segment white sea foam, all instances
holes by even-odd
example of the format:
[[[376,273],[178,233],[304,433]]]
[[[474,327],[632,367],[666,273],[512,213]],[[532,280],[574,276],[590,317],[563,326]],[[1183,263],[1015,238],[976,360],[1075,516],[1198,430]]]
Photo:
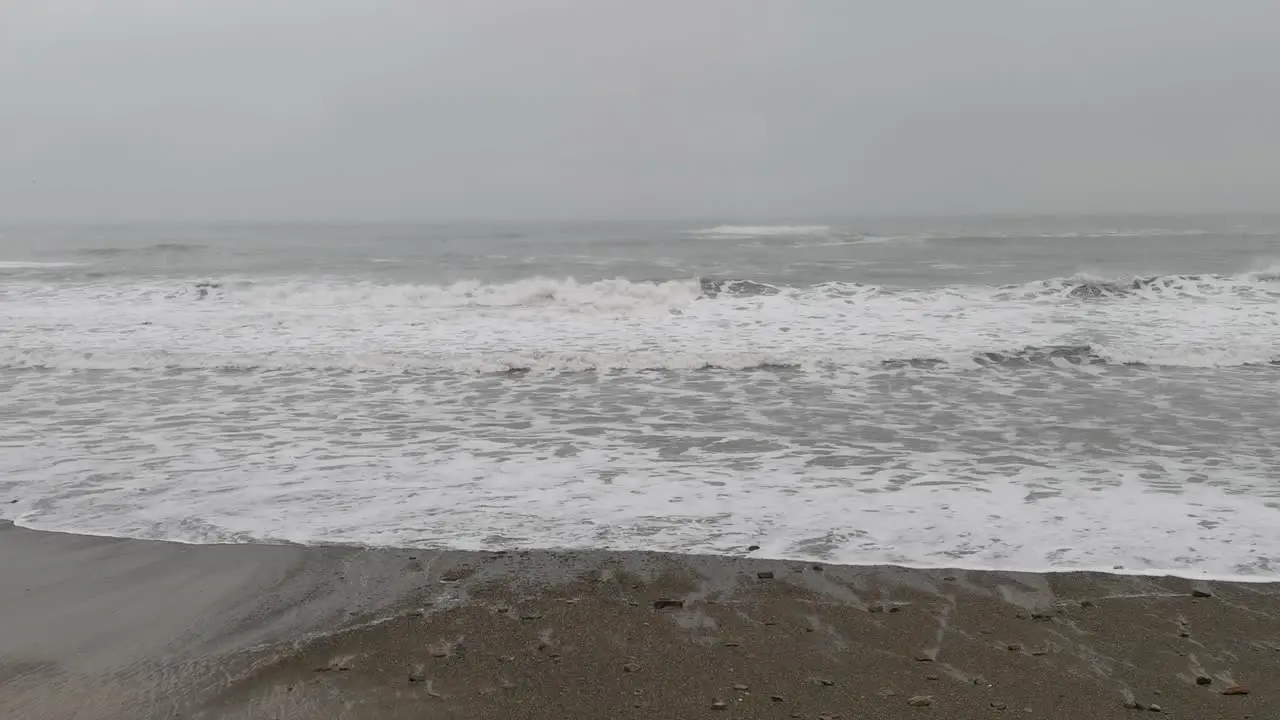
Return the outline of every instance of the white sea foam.
[[[1038,569],[1106,568],[1261,578],[1280,576],[1280,494],[1274,460],[1280,392],[1263,365],[1280,356],[1280,281],[1263,271],[1246,275],[1149,278],[1066,278],[1005,288],[970,286],[904,291],[841,282],[795,289],[736,283],[528,280],[505,284],[383,285],[339,280],[235,279],[61,285],[15,280],[0,288],[0,409],[0,512],[33,527],[202,542],[256,539],[481,548],[551,546],[722,552],[756,542],[771,556],[846,562]],[[1127,368],[1135,362],[1175,369],[1170,372]],[[946,368],[895,361],[947,360]],[[680,372],[708,367],[760,372]],[[517,377],[487,373],[527,369]]]
[[[930,359],[963,364],[986,352],[1015,352],[1027,347],[1089,346],[1103,359],[1171,366],[1201,367],[1266,363],[1280,356],[1280,282],[1261,282],[1253,277],[1163,277],[1138,283],[1071,278],[1008,288],[962,287],[912,291],[839,283],[796,289],[730,283],[709,298],[697,281],[635,282],[621,279],[588,283],[538,278],[505,284],[393,285],[324,281],[56,285],[10,283],[0,293],[7,342],[0,349],[0,366],[37,366],[70,369],[146,367],[228,367],[457,370],[481,372],[511,369],[541,370],[739,368],[769,366],[878,368],[884,361]]]

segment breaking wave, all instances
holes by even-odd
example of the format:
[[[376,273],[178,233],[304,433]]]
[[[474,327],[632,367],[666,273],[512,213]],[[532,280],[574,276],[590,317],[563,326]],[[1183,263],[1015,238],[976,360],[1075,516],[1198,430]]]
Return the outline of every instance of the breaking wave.
[[[701,299],[765,297],[781,295],[798,300],[842,299],[862,295],[918,296],[933,293],[959,293],[977,300],[989,301],[1062,298],[1076,300],[1193,297],[1233,294],[1243,296],[1280,296],[1280,268],[1235,275],[1169,275],[1112,279],[1082,275],[1001,287],[961,286],[933,289],[899,289],[848,282],[830,282],[809,286],[776,285],[752,279],[711,277],[642,281],[620,278],[583,282],[578,280],[537,277],[501,284],[489,284],[473,281],[441,285],[393,285],[370,283],[299,281],[268,282],[203,280],[181,288],[143,289],[139,292],[160,292],[170,297],[191,297],[277,305],[338,305],[365,304],[431,307],[503,307],[556,305],[606,309],[651,306],[665,308]]]
[[[1280,295],[1280,270],[1265,270],[1234,275],[1203,274],[1142,276],[1122,279],[1097,277],[1083,274],[1065,278],[1056,278],[1002,289],[1008,294],[1054,295],[1078,299],[1098,299],[1132,297],[1181,296],[1196,296],[1230,294],[1252,295],[1257,294]]]
[[[609,371],[849,371],[859,373],[931,369],[1112,368],[1206,368],[1273,367],[1280,356],[1280,275],[1272,268],[1238,275],[1174,275],[1111,279],[1077,276],[1002,287],[971,285],[917,289],[835,282],[798,287],[732,277],[641,281],[532,278],[502,284],[397,285],[337,280],[209,279],[185,282],[50,284],[29,280],[0,286],[9,341],[0,351],[0,367],[69,370],[128,369],[268,371],[360,371],[469,374]]]
[[[1110,366],[1137,369],[1188,368],[1243,368],[1280,369],[1280,350],[1271,353],[1222,350],[1181,354],[1157,348],[1136,351],[1089,345],[1064,345],[981,351],[957,356],[885,358],[873,350],[847,351],[798,357],[796,353],[723,351],[711,349],[699,352],[490,352],[464,356],[362,355],[349,354],[326,357],[278,352],[237,358],[130,354],[95,355],[91,352],[32,352],[0,350],[0,368],[11,370],[161,370],[173,373],[211,371],[227,373],[266,372],[393,372],[411,374],[527,375],[596,372],[781,372],[850,371],[862,374],[906,370],[939,370],[978,371],[986,369],[1055,368]]]

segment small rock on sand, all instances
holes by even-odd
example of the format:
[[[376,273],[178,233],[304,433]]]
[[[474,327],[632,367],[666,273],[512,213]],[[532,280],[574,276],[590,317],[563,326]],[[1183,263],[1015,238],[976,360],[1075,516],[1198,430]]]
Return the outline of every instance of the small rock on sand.
[[[760,549],[760,545],[753,545],[755,544],[748,546],[747,551],[747,552],[751,552],[756,551]]]
[[[1008,650],[1014,652],[1019,652],[1023,651],[1024,647],[1021,643],[1010,643],[1006,646]]]
[[[1155,704],[1153,704],[1148,707],[1149,712],[1159,713],[1163,712],[1162,711],[1162,707]]]
[[[1212,593],[1207,590],[1198,588],[1192,591],[1192,597],[1197,598],[1208,598],[1213,597]]]
[[[1235,696],[1249,695],[1250,691],[1247,687],[1240,685],[1236,685],[1227,688],[1222,691],[1222,695]]]
[[[729,706],[725,701],[716,699],[718,700],[713,700],[710,706],[712,710],[724,710]]]
[[[773,571],[760,571],[756,574],[759,579],[772,579],[776,576]]]
[[[671,599],[667,598],[661,598],[654,601],[653,605],[654,609],[683,608],[684,604],[682,600]]]
[[[1197,676],[1195,680],[1196,684],[1203,686],[1212,684],[1212,678],[1205,676]]]
[[[991,702],[990,705],[993,709],[1000,710],[1004,710],[1007,708],[1007,704],[1004,702],[1000,702]]]
[[[907,704],[913,707],[928,707],[934,705],[934,698],[931,696],[915,696],[908,699]]]
[[[639,664],[635,662],[628,662],[623,665],[623,671],[627,673],[634,673],[639,672],[640,668]]]
[[[918,662],[933,662],[935,659],[931,653],[927,652],[919,652],[913,658]]]
[[[786,701],[783,696],[774,694],[770,696],[772,702],[779,703]]]
[[[750,689],[746,684],[734,684],[732,687],[735,691],[744,692]]]

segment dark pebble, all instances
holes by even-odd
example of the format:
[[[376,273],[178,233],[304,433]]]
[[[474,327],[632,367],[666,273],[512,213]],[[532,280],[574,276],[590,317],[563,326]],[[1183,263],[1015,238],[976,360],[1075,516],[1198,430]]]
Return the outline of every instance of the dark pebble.
[[[1212,684],[1212,678],[1205,676],[1197,676],[1195,680],[1196,684],[1203,686]]]
[[[1083,600],[1079,602],[1081,608],[1091,608],[1096,607],[1095,603],[1090,600]]]
[[[901,610],[901,608],[896,606],[892,606],[888,608],[888,612],[891,614],[899,613]]]
[[[407,676],[410,683],[416,683],[425,681],[425,677],[423,675],[415,674],[411,674]]]
[[[776,576],[773,571],[760,571],[756,574],[759,579],[772,579]]]
[[[824,568],[822,566],[818,565],[812,565],[812,570],[816,572],[824,572]]]
[[[760,549],[760,545],[751,545],[747,547],[747,552],[751,552],[756,551]]]
[[[1021,643],[1010,643],[1006,646],[1008,650],[1014,652],[1019,652],[1023,651],[1024,647]]]
[[[784,697],[780,695],[771,695],[771,701],[776,703],[780,703],[785,701]]]
[[[627,673],[632,673],[639,672],[640,668],[639,663],[632,662],[628,662],[623,665],[623,671]]]
[[[921,662],[933,662],[935,659],[933,655],[925,652],[920,652],[922,653],[917,653],[914,657],[916,661]]]
[[[654,601],[653,606],[656,609],[683,608],[684,604],[682,600],[679,600],[663,598]]]
[[[1000,710],[1004,710],[1007,708],[1007,704],[1003,702],[993,702],[989,704],[993,709]]]
[[[1213,597],[1212,593],[1206,590],[1200,589],[1196,589],[1192,591],[1192,597],[1199,598],[1208,598]]]
[[[820,684],[827,687],[834,686],[834,681],[827,679],[820,679]]]

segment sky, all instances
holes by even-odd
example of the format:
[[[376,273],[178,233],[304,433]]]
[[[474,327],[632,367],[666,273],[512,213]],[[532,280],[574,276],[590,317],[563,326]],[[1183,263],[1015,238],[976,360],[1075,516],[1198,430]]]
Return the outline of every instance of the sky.
[[[1280,1],[1248,0],[554,0],[0,0],[0,221],[155,221],[737,218],[925,214],[1280,210]]]

